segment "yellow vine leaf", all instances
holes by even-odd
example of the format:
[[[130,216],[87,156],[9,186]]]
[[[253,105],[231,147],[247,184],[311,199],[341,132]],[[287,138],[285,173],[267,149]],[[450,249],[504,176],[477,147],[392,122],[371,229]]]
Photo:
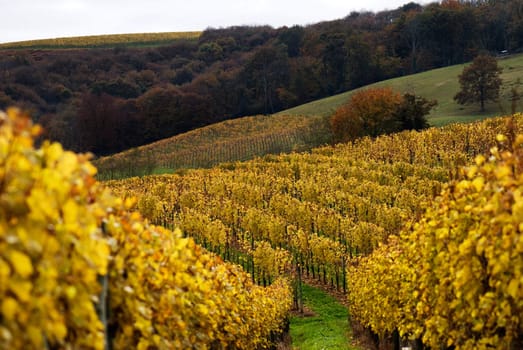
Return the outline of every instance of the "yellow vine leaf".
[[[21,278],[26,278],[30,276],[33,272],[33,266],[30,258],[25,254],[21,252],[16,250],[12,250],[8,257],[10,261],[15,272],[19,274]]]
[[[18,304],[16,300],[12,298],[8,297],[3,300],[1,305],[2,315],[9,321],[14,321],[15,319],[15,315],[18,309]]]

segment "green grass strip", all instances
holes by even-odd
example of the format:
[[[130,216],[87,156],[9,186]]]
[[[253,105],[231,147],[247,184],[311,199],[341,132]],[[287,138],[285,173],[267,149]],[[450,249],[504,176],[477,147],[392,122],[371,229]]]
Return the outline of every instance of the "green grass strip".
[[[348,312],[347,308],[339,303],[336,299],[320,289],[304,284],[303,291],[304,305],[309,309],[313,311],[316,315],[311,317],[292,316],[290,323],[290,332],[292,340],[292,349],[307,350],[337,349],[342,350],[353,350],[358,349],[349,345],[350,331],[348,321]]]

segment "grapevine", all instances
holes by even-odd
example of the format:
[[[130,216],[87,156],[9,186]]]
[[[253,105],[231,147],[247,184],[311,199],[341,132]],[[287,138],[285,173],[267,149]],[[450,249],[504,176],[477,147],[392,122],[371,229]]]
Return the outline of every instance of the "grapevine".
[[[523,217],[520,213],[523,204],[522,187],[523,135],[518,136],[512,147],[505,135],[497,135],[498,146],[492,148],[488,159],[482,155],[476,156],[474,164],[464,168],[458,179],[447,186],[418,222],[411,223],[400,235],[349,269],[351,310],[358,320],[379,334],[391,333],[396,327],[402,335],[419,339],[432,348],[444,344],[461,349],[511,348],[521,343],[523,304],[523,244],[521,238],[521,224]]]
[[[59,144],[44,141],[41,147],[35,149],[32,138],[39,134],[39,126],[33,126],[29,118],[15,108],[0,116],[0,348],[46,349],[51,348],[120,349],[135,348],[139,349],[158,348],[186,349],[225,348],[249,349],[268,347],[271,343],[271,336],[281,331],[292,301],[290,283],[286,278],[276,276],[271,286],[264,288],[253,284],[251,277],[238,266],[228,263],[197,245],[192,238],[185,238],[179,229],[171,230],[149,224],[133,207],[138,204],[131,196],[124,200],[112,194],[105,186],[94,179],[96,169],[88,162],[88,156],[65,151]],[[153,206],[142,198],[138,202],[151,213],[166,209],[167,200]],[[283,262],[286,255],[276,254]],[[166,220],[171,218],[160,216],[156,220]],[[162,192],[159,186],[153,196]]]

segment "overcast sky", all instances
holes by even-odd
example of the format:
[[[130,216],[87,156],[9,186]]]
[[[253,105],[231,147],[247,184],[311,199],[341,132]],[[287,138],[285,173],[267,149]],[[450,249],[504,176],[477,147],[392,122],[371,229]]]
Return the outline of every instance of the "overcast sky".
[[[305,25],[321,21],[343,18],[351,12],[366,10],[376,12],[387,9],[394,9],[410,1],[405,0],[230,0],[0,0],[0,42],[4,42],[83,35],[153,32],[196,31],[211,27],[226,27],[234,25],[259,25],[268,24],[275,27],[297,24]],[[423,0],[417,2],[424,5],[430,1]]]

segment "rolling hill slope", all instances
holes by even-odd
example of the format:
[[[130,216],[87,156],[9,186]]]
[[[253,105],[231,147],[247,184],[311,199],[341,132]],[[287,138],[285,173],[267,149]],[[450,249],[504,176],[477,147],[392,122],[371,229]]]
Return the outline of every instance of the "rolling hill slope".
[[[492,103],[488,104],[484,113],[479,113],[479,105],[460,106],[452,98],[459,90],[458,77],[461,73],[465,65],[457,65],[438,69],[379,82],[362,88],[389,86],[399,91],[406,92],[411,92],[429,99],[434,99],[438,101],[438,105],[428,117],[429,123],[434,126],[441,126],[453,122],[467,122],[488,117],[507,114],[511,112],[510,89],[519,84],[518,80],[523,78],[523,55],[516,55],[499,59],[498,63],[503,69],[502,77],[503,83],[501,94],[501,103]],[[348,100],[351,94],[358,89],[308,103],[281,112],[281,114],[292,115],[319,115],[328,116],[339,106]],[[522,111],[522,104],[520,103],[518,111]],[[520,92],[523,92],[523,87],[520,87]]]
[[[220,163],[246,160],[267,154],[287,153],[293,151],[304,151],[331,141],[330,132],[325,118],[321,116],[296,116],[277,115],[273,116],[254,116],[224,121],[156,142],[110,156],[98,159],[93,162],[99,170],[99,179],[109,179],[157,173],[165,173],[180,169],[210,167]]]
[[[101,178],[118,178],[145,174],[170,172],[178,169],[208,167],[224,162],[242,161],[266,154],[282,153],[294,151],[304,151],[331,142],[331,136],[328,126],[328,117],[337,107],[345,102],[355,90],[315,101],[269,116],[246,117],[215,124],[114,155],[98,159],[94,163],[99,169]],[[454,94],[459,90],[458,75],[462,72],[464,65],[458,65],[380,82],[363,88],[379,86],[390,86],[400,91],[410,91],[427,98],[438,100],[439,104],[428,117],[430,125],[441,126],[455,122],[467,122],[499,115],[505,115],[511,113],[510,89],[518,84],[519,79],[523,79],[523,54],[500,59],[499,64],[504,68],[502,76],[504,84],[500,103],[488,103],[486,112],[480,113],[477,105],[461,106],[453,101]],[[522,110],[520,102],[518,111]]]
[[[155,46],[165,44],[171,41],[179,39],[196,39],[200,36],[201,32],[165,32],[163,33],[142,33],[124,34],[102,35],[56,38],[4,43],[0,44],[0,49],[54,49],[77,48],[97,48],[121,46]]]
[[[161,175],[107,182],[107,186],[123,197],[137,197],[139,211],[152,222],[170,227],[178,227],[205,247],[244,267],[258,283],[263,284],[288,270],[284,264],[292,261],[298,284],[302,275],[348,294],[351,320],[372,331],[381,348],[388,348],[387,339],[395,329],[420,329],[414,336],[407,332],[399,333],[412,340],[416,337],[438,349],[440,344],[470,343],[460,349],[488,349],[480,343],[494,344],[490,348],[521,349],[521,320],[523,285],[518,283],[523,262],[523,245],[520,239],[522,196],[521,179],[522,143],[522,114],[509,118],[497,118],[465,124],[457,123],[420,132],[408,131],[322,148],[306,153],[271,156],[227,166],[187,171],[184,175]],[[486,326],[474,330],[473,337],[469,331],[477,321]],[[316,348],[343,349],[340,345],[324,345]],[[426,300],[417,295],[419,290],[430,292]],[[438,323],[439,315],[444,315],[451,321]],[[325,334],[316,333],[315,340],[325,340]],[[456,199],[448,190],[461,192]],[[234,249],[251,256],[248,260]],[[509,140],[518,140],[513,149]],[[329,315],[339,314],[331,308]],[[440,274],[449,279],[438,278]]]

